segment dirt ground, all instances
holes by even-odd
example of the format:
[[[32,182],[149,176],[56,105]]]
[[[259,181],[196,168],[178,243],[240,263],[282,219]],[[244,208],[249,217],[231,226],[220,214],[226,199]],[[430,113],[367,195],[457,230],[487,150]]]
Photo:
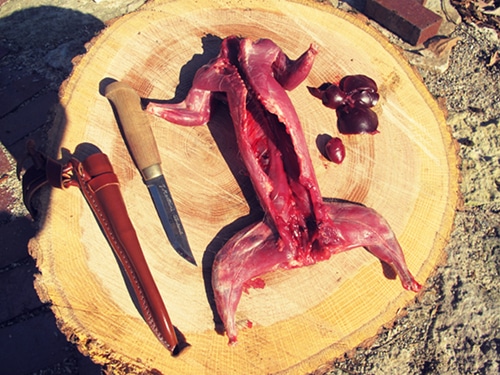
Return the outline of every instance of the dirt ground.
[[[457,8],[453,8],[448,1],[428,0],[428,6],[442,14],[446,21],[441,31],[442,44],[435,46],[436,53],[432,51],[432,45],[418,48],[405,44],[397,37],[381,29],[393,43],[401,47],[410,61],[417,67],[430,92],[448,111],[448,124],[456,140],[461,163],[462,180],[460,185],[463,204],[457,209],[454,229],[447,247],[448,259],[426,283],[426,290],[417,303],[407,308],[407,314],[391,327],[383,328],[376,340],[318,369],[314,374],[500,374],[500,297],[499,292],[500,254],[500,80],[499,1],[451,1]],[[0,44],[15,52],[2,60],[2,64],[15,64],[19,73],[29,71],[36,73],[50,81],[51,89],[56,90],[72,71],[72,58],[85,52],[84,45],[104,27],[106,21],[137,9],[144,0],[7,0],[0,8]],[[353,12],[360,8],[362,1],[329,1],[334,5]]]

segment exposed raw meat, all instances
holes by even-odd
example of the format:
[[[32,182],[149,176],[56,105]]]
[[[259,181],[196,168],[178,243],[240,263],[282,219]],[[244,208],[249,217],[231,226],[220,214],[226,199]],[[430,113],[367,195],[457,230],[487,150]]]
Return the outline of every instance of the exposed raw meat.
[[[179,125],[204,125],[210,118],[210,100],[213,93],[225,93],[233,122],[240,152],[265,214],[263,221],[255,223],[237,233],[224,245],[215,258],[212,281],[217,309],[223,321],[230,343],[237,342],[237,329],[235,325],[235,313],[243,291],[260,275],[280,268],[287,269],[310,265],[329,258],[336,253],[363,246],[384,262],[395,268],[405,289],[418,291],[421,287],[415,280],[406,266],[403,254],[394,234],[385,220],[372,209],[353,203],[327,203],[323,201],[298,116],[285,90],[291,90],[300,84],[310,72],[318,48],[313,44],[296,60],[290,60],[275,43],[268,39],[255,41],[234,37],[223,39],[219,56],[198,70],[194,78],[192,87],[184,101],[178,104],[148,103],[147,111]]]

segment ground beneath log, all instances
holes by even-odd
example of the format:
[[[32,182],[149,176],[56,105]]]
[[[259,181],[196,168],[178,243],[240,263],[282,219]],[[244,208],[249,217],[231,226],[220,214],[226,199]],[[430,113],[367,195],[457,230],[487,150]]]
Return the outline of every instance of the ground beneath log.
[[[500,286],[500,94],[500,43],[498,39],[498,2],[453,1],[466,23],[448,23],[445,37],[453,40],[446,51],[431,55],[428,50],[407,46],[396,37],[382,30],[390,40],[401,47],[420,72],[429,90],[448,112],[448,123],[456,140],[461,162],[463,205],[457,210],[454,229],[447,247],[448,260],[426,284],[426,291],[415,304],[407,308],[406,315],[395,322],[392,327],[383,328],[377,339],[318,369],[315,374],[499,374],[500,334],[499,326]],[[2,60],[2,64],[14,64],[19,72],[33,72],[49,80],[55,91],[72,71],[71,59],[85,52],[84,45],[104,27],[104,22],[134,10],[142,4],[142,0],[12,0],[0,5],[0,45],[14,52]],[[51,373],[67,374],[72,373],[71,366],[60,366]],[[339,2],[338,6],[351,9],[345,2]]]

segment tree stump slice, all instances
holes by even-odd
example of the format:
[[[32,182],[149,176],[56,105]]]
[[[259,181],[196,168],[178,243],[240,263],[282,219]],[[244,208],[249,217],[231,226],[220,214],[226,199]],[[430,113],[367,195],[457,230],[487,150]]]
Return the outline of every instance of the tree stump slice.
[[[110,105],[98,88],[103,79],[110,78],[127,82],[145,98],[182,100],[197,69],[218,53],[220,39],[233,34],[253,39],[272,38],[291,58],[296,58],[314,41],[321,48],[308,80],[289,94],[301,120],[323,196],[353,200],[374,208],[388,220],[401,244],[411,271],[422,284],[444,258],[444,247],[451,230],[457,199],[458,170],[454,144],[443,114],[417,74],[385,38],[359,18],[320,4],[302,1],[157,1],[114,21],[92,43],[61,90],[61,109],[53,128],[58,147],[72,152],[84,143],[94,145],[109,156],[121,184],[122,193],[147,260],[173,322],[192,347],[180,356],[172,358],[152,333],[135,306],[116,258],[78,189],[51,190],[40,231],[29,246],[41,272],[35,283],[41,299],[50,302],[63,332],[96,362],[110,366],[116,373],[213,374],[302,374],[313,370],[376,335],[381,326],[394,320],[400,310],[415,299],[415,294],[404,290],[399,280],[386,277],[379,261],[363,249],[352,250],[313,266],[265,275],[266,288],[253,289],[242,297],[237,316],[241,328],[237,347],[228,347],[226,337],[216,332],[208,275],[214,255],[231,234],[252,219],[257,202],[251,195],[250,183],[239,160],[227,107],[218,104],[208,125],[192,128],[177,126],[151,116],[151,122],[163,162],[164,171],[199,267],[194,267],[176,254],[167,240],[140,175],[128,153]],[[335,113],[309,94],[306,86],[317,86],[349,74],[366,74],[378,82],[381,99],[375,109],[380,119],[380,133],[372,135],[342,136],[347,156],[340,166],[329,162],[319,153],[316,143],[319,134],[338,136]]]

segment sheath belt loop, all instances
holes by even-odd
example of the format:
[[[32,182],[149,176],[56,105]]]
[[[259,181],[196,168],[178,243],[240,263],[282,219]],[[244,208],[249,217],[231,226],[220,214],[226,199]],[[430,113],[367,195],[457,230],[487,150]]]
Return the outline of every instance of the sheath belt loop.
[[[27,159],[31,159],[32,165],[25,172],[22,176],[23,201],[32,217],[37,217],[37,212],[33,204],[33,197],[42,187],[49,185],[58,188],[62,188],[69,187],[70,183],[68,174],[64,165],[41,152],[37,150],[33,140],[29,140],[26,145],[26,154],[17,165],[17,176],[21,180],[21,171]]]
[[[66,186],[63,182],[63,172],[64,168],[62,164],[50,158],[46,158],[45,172],[46,172],[48,182],[51,186],[62,189]]]
[[[174,356],[178,354],[189,345],[185,342],[179,344],[176,333],[157,287],[147,264],[132,223],[129,218],[119,187],[118,179],[107,156],[102,153],[96,153],[88,156],[82,163],[74,157],[65,165],[48,157],[44,154],[36,150],[33,141],[29,141],[27,145],[28,157],[32,158],[33,164],[22,176],[24,202],[30,212],[34,212],[31,202],[34,194],[43,186],[48,185],[62,189],[72,186],[78,186],[93,212],[110,245],[121,263],[132,285],[137,298],[142,315],[157,338]],[[23,165],[18,165],[18,177],[20,169]]]

